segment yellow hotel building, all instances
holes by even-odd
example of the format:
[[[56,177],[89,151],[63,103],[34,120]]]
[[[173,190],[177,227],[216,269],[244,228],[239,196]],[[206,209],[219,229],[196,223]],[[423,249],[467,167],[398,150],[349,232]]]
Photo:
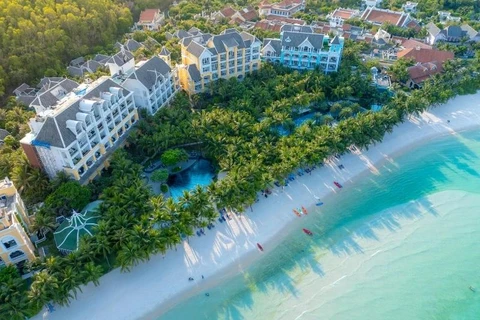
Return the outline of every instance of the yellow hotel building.
[[[0,180],[0,268],[3,266],[13,264],[17,266],[21,272],[26,261],[31,261],[35,259],[34,248],[27,233],[24,228],[27,228],[31,221],[31,217],[29,216],[24,204],[12,182],[7,178]]]
[[[219,35],[204,34],[197,30],[194,34],[186,32],[186,36],[180,40],[182,60],[182,64],[179,70],[179,77],[182,88],[190,94],[202,92],[206,88],[210,82],[215,81],[221,78],[226,79],[235,77],[241,81],[247,73],[260,69],[260,49],[262,44],[260,40],[254,36],[246,32],[240,32],[234,29],[227,29]]]

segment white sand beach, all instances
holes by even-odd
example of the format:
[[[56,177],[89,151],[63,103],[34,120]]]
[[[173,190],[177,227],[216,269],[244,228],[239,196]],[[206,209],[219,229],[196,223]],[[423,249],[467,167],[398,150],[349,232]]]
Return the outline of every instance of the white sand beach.
[[[273,248],[292,227],[301,230],[300,224],[302,219],[295,216],[292,209],[302,206],[307,208],[315,206],[318,198],[327,203],[329,195],[339,194],[343,191],[335,187],[334,181],[340,182],[345,189],[351,187],[357,177],[366,174],[378,174],[378,166],[385,161],[394,162],[398,155],[417,145],[434,138],[480,127],[480,93],[457,97],[446,104],[428,111],[401,124],[379,144],[370,147],[368,151],[361,151],[342,156],[340,160],[335,159],[309,174],[298,177],[285,188],[275,188],[268,198],[260,197],[260,201],[252,206],[252,210],[223,223],[217,223],[213,230],[205,230],[206,236],[192,238],[164,256],[158,255],[135,267],[128,273],[122,273],[117,269],[102,277],[98,288],[91,284],[82,288],[76,299],[67,307],[56,306],[56,311],[47,315],[39,314],[34,319],[70,320],[85,319],[155,319],[174,305],[195,294],[207,292],[209,288],[225,281],[230,277],[241,272],[249,265],[264,254],[258,250],[256,244],[261,243],[266,253]],[[344,166],[343,170],[339,169],[340,163]],[[187,281],[190,276],[195,281]]]

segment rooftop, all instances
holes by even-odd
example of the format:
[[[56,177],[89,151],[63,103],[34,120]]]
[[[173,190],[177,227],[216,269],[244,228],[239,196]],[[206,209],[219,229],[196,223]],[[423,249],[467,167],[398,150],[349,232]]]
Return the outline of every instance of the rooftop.
[[[147,9],[143,11],[142,11],[140,15],[139,21],[140,23],[145,22],[152,22],[154,19],[156,14],[160,14],[160,10],[158,9]]]
[[[397,59],[404,58],[411,58],[415,60],[415,62],[423,63],[434,62],[434,61],[442,63],[446,61],[454,58],[454,53],[450,51],[442,51],[434,49],[428,49],[416,47],[412,48],[405,49],[397,53]]]

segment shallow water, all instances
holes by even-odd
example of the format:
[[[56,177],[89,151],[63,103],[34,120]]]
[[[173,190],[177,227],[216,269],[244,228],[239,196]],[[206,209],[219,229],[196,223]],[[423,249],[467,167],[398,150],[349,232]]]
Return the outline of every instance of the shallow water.
[[[169,186],[170,192],[172,197],[176,200],[182,196],[184,191],[185,190],[189,191],[194,189],[198,185],[204,187],[209,185],[212,181],[214,175],[212,166],[210,162],[206,160],[199,160],[190,168],[174,176],[173,180],[169,181]]]
[[[468,132],[452,137],[439,139],[419,147],[393,161],[381,164],[379,176],[369,175],[344,189],[339,194],[328,199],[324,206],[311,208],[305,223],[316,235],[311,239],[297,230],[287,237],[275,249],[245,271],[227,283],[209,290],[210,296],[206,298],[203,293],[180,304],[164,315],[160,319],[350,319],[480,319],[480,251],[478,247],[480,236],[480,133]],[[476,294],[470,290],[470,285],[477,288]]]

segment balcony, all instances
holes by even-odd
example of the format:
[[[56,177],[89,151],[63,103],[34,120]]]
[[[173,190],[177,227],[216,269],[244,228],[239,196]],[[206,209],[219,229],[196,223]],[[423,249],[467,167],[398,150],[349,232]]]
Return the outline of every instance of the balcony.
[[[75,148],[71,148],[69,151],[70,156],[74,156],[72,155],[75,154],[78,150]]]
[[[84,140],[79,142],[81,150],[85,145],[86,145],[88,141],[86,139]]]
[[[10,254],[10,260],[12,263],[16,263],[27,259],[27,257],[23,251],[17,250]]]

